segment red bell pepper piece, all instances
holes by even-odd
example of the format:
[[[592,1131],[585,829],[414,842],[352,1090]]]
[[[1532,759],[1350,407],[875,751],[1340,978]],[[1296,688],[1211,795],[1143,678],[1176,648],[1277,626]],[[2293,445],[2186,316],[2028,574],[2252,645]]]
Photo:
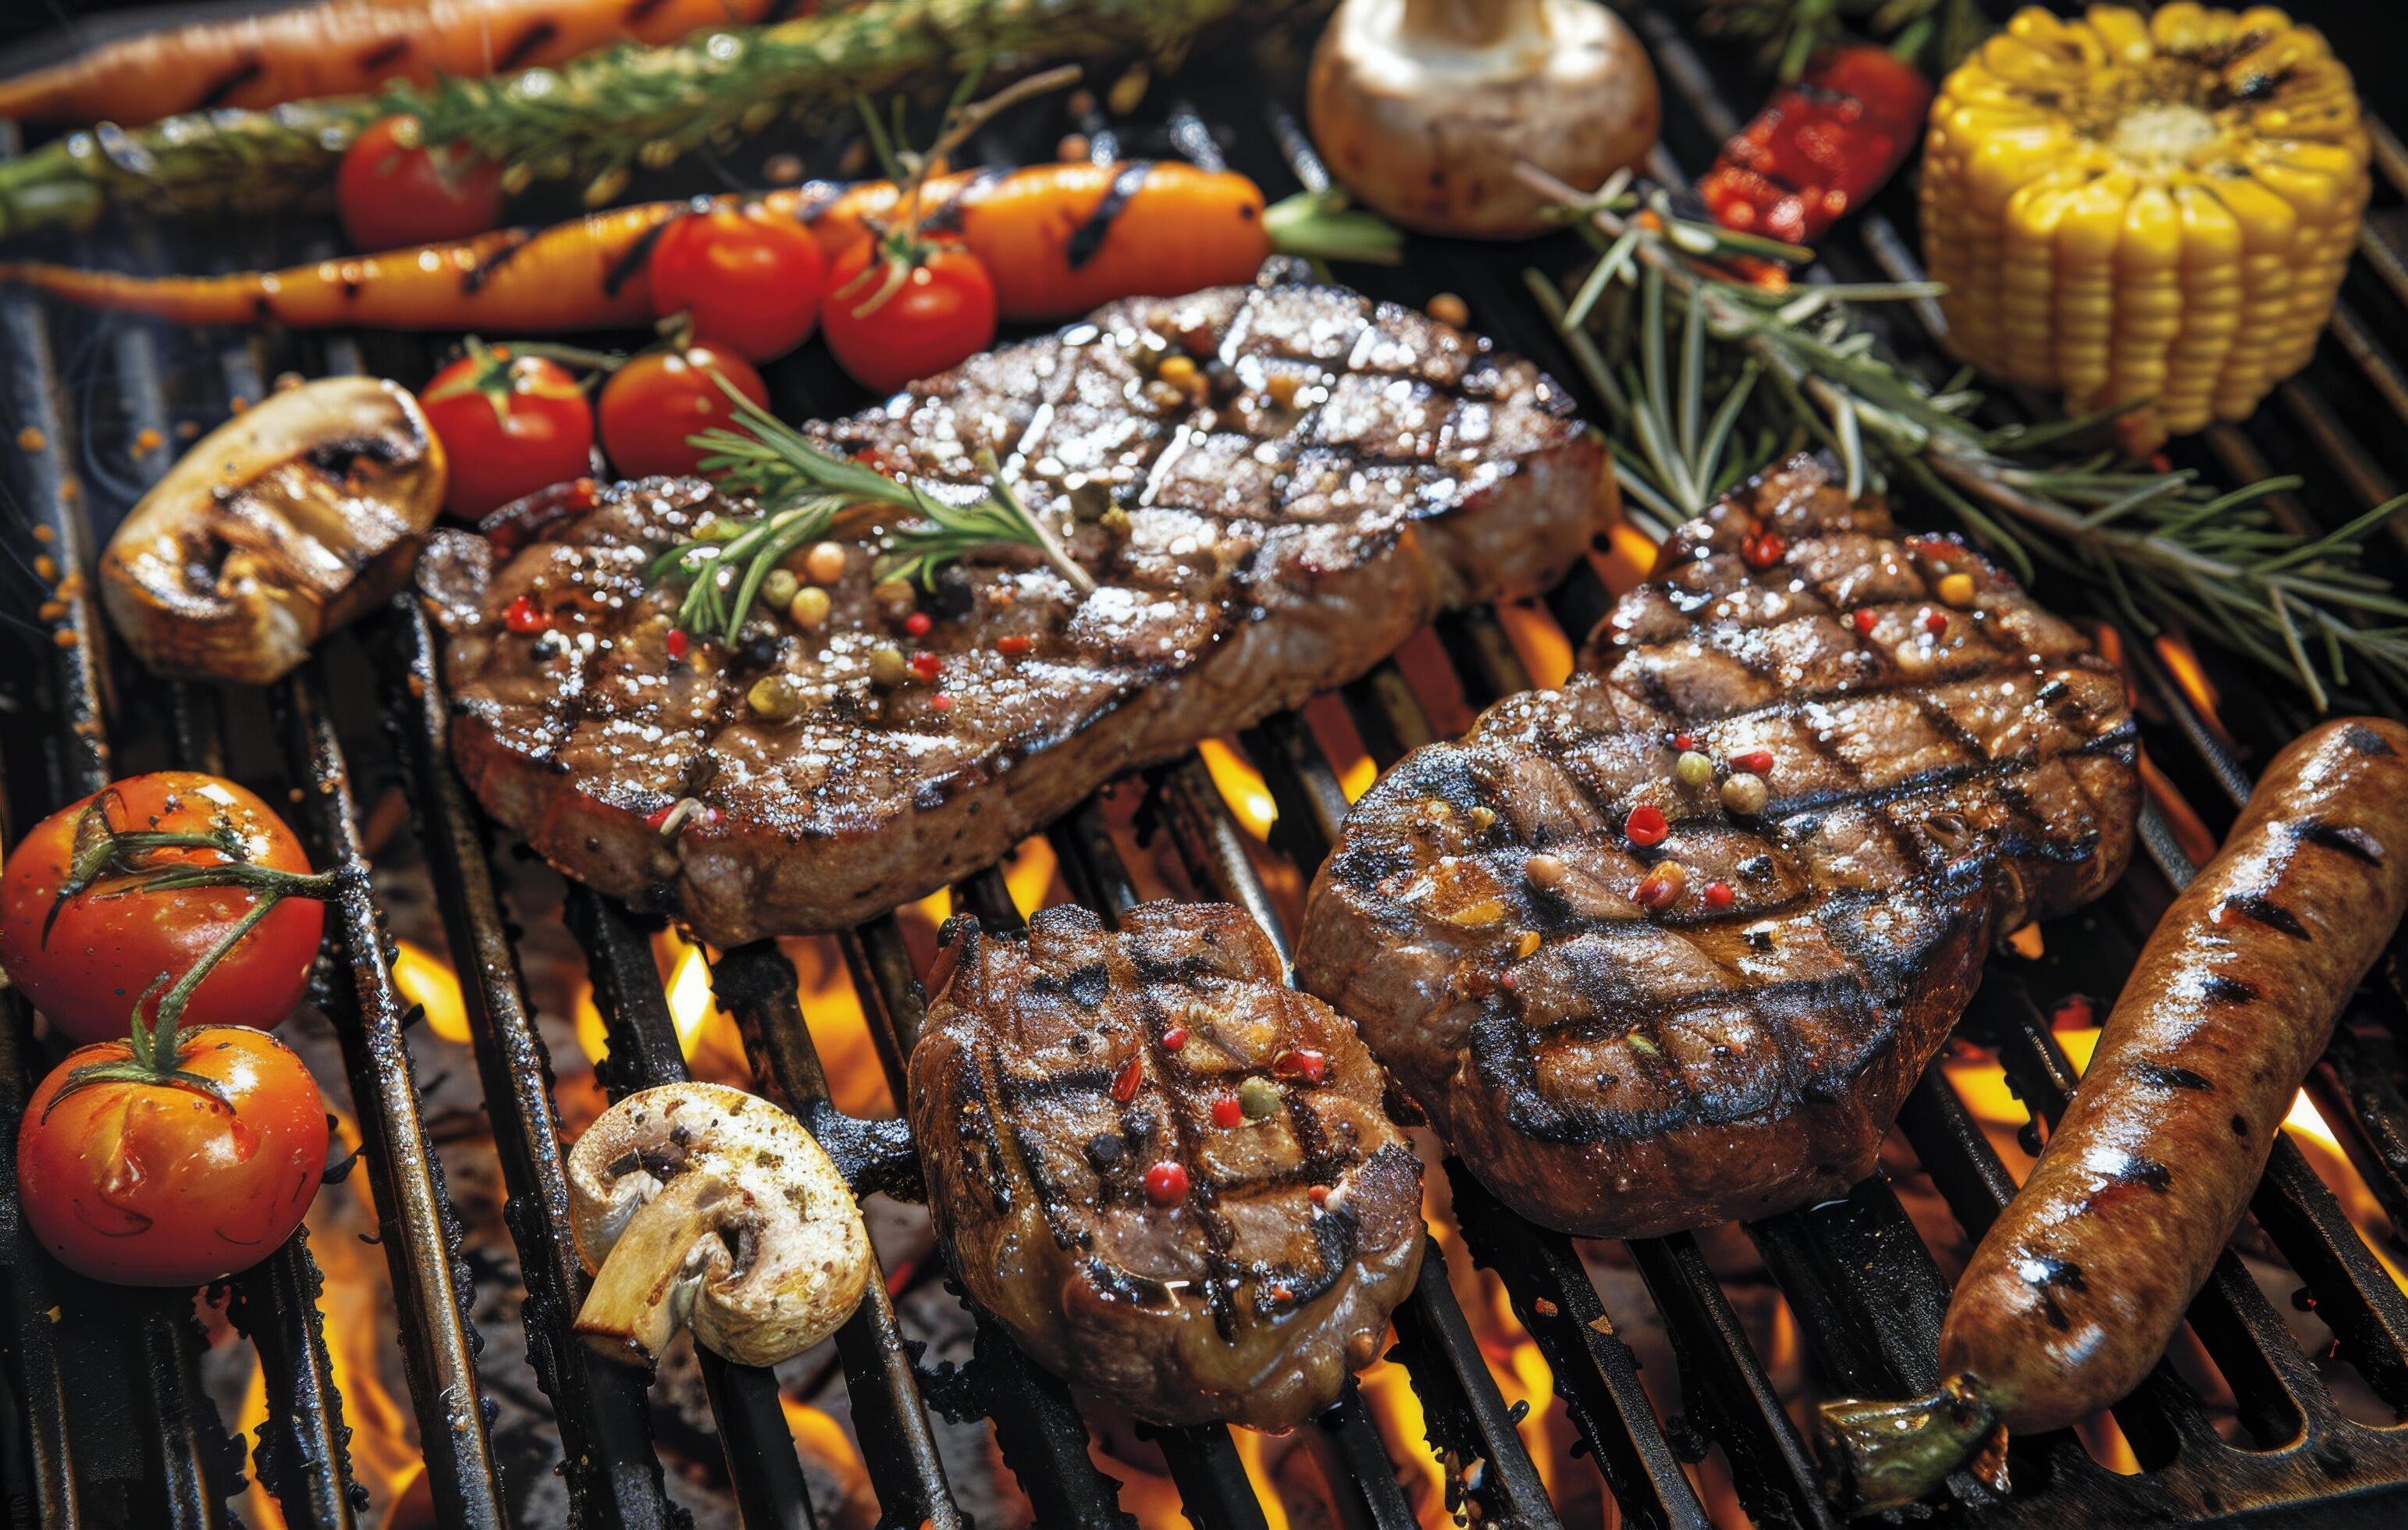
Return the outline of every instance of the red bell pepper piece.
[[[1802,245],[1810,242],[1885,183],[1922,135],[1934,89],[1915,68],[1880,47],[1857,44],[1825,52],[1799,83],[1780,89],[1747,127],[1728,141],[1698,190],[1715,219],[1727,228]]]

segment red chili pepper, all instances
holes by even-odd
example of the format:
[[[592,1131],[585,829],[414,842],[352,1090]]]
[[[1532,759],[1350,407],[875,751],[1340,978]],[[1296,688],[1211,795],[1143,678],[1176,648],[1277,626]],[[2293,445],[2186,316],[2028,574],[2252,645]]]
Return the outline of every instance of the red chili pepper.
[[[924,636],[932,627],[932,620],[926,612],[914,610],[904,621],[904,628],[907,634],[913,636]]]
[[[1184,1165],[1173,1161],[1163,1161],[1153,1165],[1146,1171],[1143,1181],[1148,1197],[1159,1206],[1174,1205],[1184,1199],[1189,1190],[1189,1177]]]
[[[1281,1077],[1300,1079],[1308,1082],[1318,1082],[1323,1078],[1326,1064],[1326,1055],[1320,1051],[1307,1049],[1296,1049],[1280,1053],[1273,1061],[1273,1071]]]
[[[1214,1101],[1211,1108],[1211,1117],[1214,1126],[1225,1129],[1232,1129],[1241,1124],[1244,1118],[1240,1101],[1234,1096],[1222,1096]]]
[[[682,660],[687,656],[690,647],[688,635],[681,629],[672,628],[666,633],[666,645],[668,657],[673,660]]]
[[[672,803],[665,806],[647,815],[645,821],[647,827],[658,832],[665,824],[675,808],[677,804]]]
[[[1142,1076],[1141,1058],[1133,1054],[1124,1064],[1112,1080],[1110,1093],[1114,1102],[1126,1103],[1133,1099],[1139,1089]]]
[[[513,600],[506,609],[504,622],[510,632],[521,635],[534,635],[549,630],[552,624],[551,616],[536,605],[530,595],[522,594]]]
[[[1732,756],[1731,763],[1735,769],[1761,776],[1770,772],[1775,763],[1773,753],[1765,750],[1756,750]]]
[[[1661,809],[1651,804],[1643,804],[1633,808],[1627,817],[1624,828],[1627,837],[1641,848],[1652,846],[1661,841],[1669,833],[1669,822]]]
[[[1025,634],[1008,634],[996,639],[996,648],[998,652],[1008,657],[1018,657],[1027,654],[1033,648],[1033,638]]]
[[[1780,89],[1753,121],[1727,143],[1698,190],[1716,220],[1727,228],[1805,245],[1882,187],[1923,136],[1933,89],[1919,72],[1881,47],[1862,45],[1836,49],[1822,55],[1798,84]]]
[[[1161,1045],[1168,1051],[1176,1051],[1183,1048],[1188,1038],[1188,1029],[1183,1026],[1175,1026],[1164,1031],[1161,1039]]]
[[[1868,608],[1859,608],[1853,613],[1853,622],[1857,633],[1870,636],[1878,624],[1879,617],[1875,611]]]

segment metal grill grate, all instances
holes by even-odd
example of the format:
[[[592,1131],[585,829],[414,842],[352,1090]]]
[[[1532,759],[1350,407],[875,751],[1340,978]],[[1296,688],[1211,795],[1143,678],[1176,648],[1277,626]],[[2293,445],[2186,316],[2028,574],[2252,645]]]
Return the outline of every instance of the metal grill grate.
[[[569,1494],[588,1526],[677,1526],[637,1376],[587,1351],[569,1329],[580,1291],[551,1080],[494,869],[494,838],[448,765],[445,703],[425,617],[406,598],[268,698],[301,827],[320,865],[358,863],[363,831],[331,698],[349,690],[365,647],[458,966],[523,1275],[529,1361],[554,1409]],[[242,1458],[194,1381],[199,1335],[181,1294],[130,1298],[75,1280],[34,1253],[14,1203],[13,1137],[36,1057],[23,1002],[11,993],[0,1036],[0,1228],[12,1512],[44,1525],[221,1526]],[[1625,1342],[1572,1241],[1521,1222],[1453,1161],[1444,1166],[1466,1248],[1498,1274],[1625,1518],[1646,1525],[1707,1524],[1694,1464],[1716,1447],[1744,1509],[1760,1523],[1832,1525],[1808,1448],[1698,1241],[1685,1234],[1628,1246],[1677,1358],[1684,1418],[1662,1421]],[[2408,1499],[2408,1432],[2352,1422],[2237,1257],[2228,1252],[2190,1316],[2258,1449],[2226,1444],[2186,1384],[2165,1366],[2114,1415],[2148,1472],[2113,1473],[2069,1434],[2016,1442],[2014,1500],[1949,1516],[1979,1524],[2116,1523],[2241,1515],[2394,1523]],[[507,1518],[458,1243],[366,884],[335,908],[330,990],[402,1322],[402,1347],[436,1509],[445,1524],[498,1526]],[[129,494],[77,492],[69,464],[127,458],[135,436],[261,393],[273,369],[429,371],[427,347],[389,337],[196,336],[50,310],[0,293],[0,410],[42,443],[12,458],[7,485],[63,567],[90,569],[94,540]],[[933,1372],[918,1363],[882,1281],[836,1341],[882,1525],[963,1526],[929,1416],[987,1417],[1042,1526],[1128,1525],[1068,1391],[981,1319],[969,1365]],[[1749,1226],[1828,1387],[1896,1394],[1930,1386],[1947,1283],[1888,1180],[1876,1175],[1842,1200]],[[2408,257],[2380,213],[2325,355],[2249,427],[2211,431],[2200,450],[2229,476],[2306,465],[2313,489],[2282,508],[2302,526],[2383,497],[2401,475],[2408,392],[2391,347],[2408,332]],[[202,769],[222,766],[228,723],[215,692],[158,685],[108,664],[89,593],[73,594],[37,673],[12,675],[7,694],[42,726],[7,730],[7,802],[19,825],[109,778],[111,729]],[[270,1406],[254,1468],[295,1526],[361,1523],[306,1238],[236,1282],[234,1318],[260,1351]],[[2035,990],[2114,992],[2156,909],[2190,870],[2176,826],[2154,808],[2142,826],[2148,858],[2103,907],[2047,930],[2048,964],[1994,961],[1965,1030],[1996,1047],[2021,1097],[2053,1119],[2074,1078]],[[1483,1523],[1544,1528],[1559,1522],[1433,1243],[1395,1351]],[[2408,1409],[2408,1302],[2299,1150],[2282,1142],[2255,1202],[2257,1224],[2301,1280],[2343,1357],[2386,1405]],[[910,1188],[918,1169],[899,1122],[857,1122],[834,1110],[788,959],[767,943],[724,954],[711,977],[764,1084],[814,1128],[860,1191]],[[2219,822],[2246,791],[2247,767],[2300,723],[2300,704],[2229,676],[2226,716],[2203,712],[2133,633],[2121,645],[2142,680],[2148,746],[2177,794]],[[618,904],[572,889],[566,908],[609,1040],[599,1074],[612,1096],[685,1074],[645,924]],[[2351,1014],[2311,1090],[2388,1215],[2408,1213],[2408,1124],[2392,1049],[2403,1014],[2395,984],[2380,982]],[[1197,893],[1245,906],[1286,946],[1261,856],[1197,757],[1147,774],[1145,811]],[[731,1486],[749,1525],[816,1523],[771,1375],[702,1357]],[[1348,798],[1316,727],[1286,713],[1242,736],[1279,811],[1268,851],[1306,879],[1330,847]],[[1235,79],[1191,72],[1222,132],[1189,112],[1124,133],[1133,144],[1229,158],[1271,187],[1318,175],[1299,135]],[[1978,1235],[2014,1181],[1937,1064],[1905,1106],[1900,1132],[1960,1224]],[[1427,245],[1384,295],[1466,294],[1483,329],[1576,380],[1514,279],[1520,264],[1563,254]],[[1316,1427],[1343,1523],[1391,1530],[1416,1524],[1373,1418],[1354,1389]],[[924,1016],[902,927],[888,915],[839,941],[894,1093]],[[1670,147],[1694,165],[1737,123],[1713,70],[1656,7],[1635,11],[1668,89]],[[1268,1524],[1226,1429],[1158,1437],[1190,1520],[1208,1530]],[[1346,718],[1378,766],[1438,735],[1426,678],[1392,661],[1341,692]],[[1049,834],[1068,886],[1110,919],[1140,896],[1101,804],[1090,802]],[[1437,642],[1464,700],[1476,707],[1531,683],[1507,626],[1484,610],[1442,622]],[[1896,193],[1826,252],[1842,277],[1913,272]],[[1584,633],[1611,598],[1596,569],[1582,568],[1544,607],[1564,633]],[[959,886],[954,904],[1000,927],[1022,917],[998,873]],[[1928,308],[1893,324],[1903,351],[1931,355]],[[2408,181],[2408,158],[2386,134],[2380,165],[2395,190]],[[211,397],[168,397],[206,360]],[[59,357],[96,380],[63,394]]]

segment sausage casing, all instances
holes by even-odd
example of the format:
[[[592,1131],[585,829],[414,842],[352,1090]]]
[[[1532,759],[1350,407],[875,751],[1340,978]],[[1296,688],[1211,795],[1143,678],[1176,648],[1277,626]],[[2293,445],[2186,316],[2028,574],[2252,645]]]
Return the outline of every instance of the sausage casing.
[[[1956,1289],[1942,1335],[1942,1375],[1964,1378],[2012,1431],[2063,1427],[2125,1396],[2157,1361],[2241,1217],[2297,1090],[2328,1041],[2335,1015],[2384,949],[2408,901],[2408,728],[2382,719],[2329,722],[2293,742],[2269,767],[2222,850],[2177,898],[2142,952],[2075,1095],[2028,1181],[1982,1241]]]

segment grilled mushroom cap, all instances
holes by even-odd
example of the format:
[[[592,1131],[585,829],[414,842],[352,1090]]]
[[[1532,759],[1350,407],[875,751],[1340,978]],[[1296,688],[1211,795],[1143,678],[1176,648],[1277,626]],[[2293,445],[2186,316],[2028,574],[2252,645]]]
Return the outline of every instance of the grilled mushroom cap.
[[[117,531],[101,561],[104,593],[118,630],[146,663],[160,673],[265,684],[297,667],[317,639],[397,589],[442,503],[447,479],[443,453],[413,395],[389,380],[351,377],[322,379],[274,394],[204,437],[142,498]]]
[[[836,1329],[854,1310],[866,1288],[871,1254],[865,1226],[848,1186],[816,1141],[792,1116],[775,1105],[734,1088],[691,1081],[642,1090],[613,1106],[574,1144],[568,1165],[572,1228],[583,1263],[595,1277],[575,1325],[590,1345],[613,1359],[652,1366],[680,1326],[690,1323],[698,1342],[737,1363],[768,1366],[803,1351]]]
[[[1473,237],[1523,238],[1548,228],[1541,198],[1518,179],[1514,166],[1525,160],[1578,187],[1594,187],[1621,166],[1639,164],[1656,140],[1660,118],[1657,84],[1647,53],[1625,23],[1595,0],[1345,0],[1317,45],[1307,97],[1312,136],[1330,168],[1357,198],[1398,222],[1426,232]]]

